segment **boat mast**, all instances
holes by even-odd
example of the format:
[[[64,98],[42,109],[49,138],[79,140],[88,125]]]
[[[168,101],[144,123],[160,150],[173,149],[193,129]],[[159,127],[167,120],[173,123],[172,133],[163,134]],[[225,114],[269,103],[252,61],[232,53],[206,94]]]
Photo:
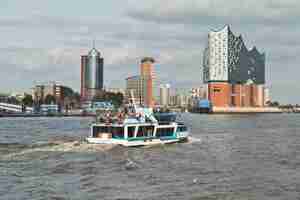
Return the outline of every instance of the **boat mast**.
[[[137,112],[137,108],[134,97],[134,93],[133,90],[130,90],[131,101],[134,109],[134,112]]]

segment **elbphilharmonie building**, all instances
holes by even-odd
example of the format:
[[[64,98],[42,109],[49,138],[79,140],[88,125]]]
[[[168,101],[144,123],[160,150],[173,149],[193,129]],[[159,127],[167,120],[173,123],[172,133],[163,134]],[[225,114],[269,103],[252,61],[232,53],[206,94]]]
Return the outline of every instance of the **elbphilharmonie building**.
[[[265,82],[265,54],[258,51],[256,47],[249,49],[245,46],[242,36],[235,36],[231,31],[229,26],[225,26],[223,29],[216,31],[211,31],[208,35],[208,44],[204,51],[203,62],[203,82],[208,84],[208,88],[209,98],[215,106],[225,107],[232,106],[250,107],[257,106],[263,106],[263,99],[262,95]]]
[[[236,37],[231,31],[229,26],[225,26],[222,30],[216,31],[211,31],[208,36],[208,44],[206,49],[204,53],[203,74],[203,78],[205,83],[217,81],[223,82],[236,83],[243,83],[252,82],[256,84],[265,84],[265,54],[263,53],[261,54],[255,47],[250,50],[247,49],[245,45],[241,36]]]

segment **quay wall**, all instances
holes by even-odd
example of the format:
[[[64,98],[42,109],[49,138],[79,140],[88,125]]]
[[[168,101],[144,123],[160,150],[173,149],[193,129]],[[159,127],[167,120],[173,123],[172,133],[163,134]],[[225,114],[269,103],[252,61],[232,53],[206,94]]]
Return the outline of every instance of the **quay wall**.
[[[283,111],[281,109],[272,107],[213,107],[212,110],[213,113],[248,113],[283,113]]]

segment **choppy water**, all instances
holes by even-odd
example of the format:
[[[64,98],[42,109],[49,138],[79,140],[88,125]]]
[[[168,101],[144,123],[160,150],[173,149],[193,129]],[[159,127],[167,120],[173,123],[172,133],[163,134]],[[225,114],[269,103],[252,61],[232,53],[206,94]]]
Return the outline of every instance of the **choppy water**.
[[[272,200],[283,199],[300,199],[300,115],[204,115],[188,114],[183,117],[192,129],[192,140],[188,143],[142,148],[105,147],[104,149],[79,142],[88,134],[88,126],[92,119],[86,118],[72,118],[0,119],[0,199],[6,200],[41,199],[66,199],[70,200],[107,199],[121,200],[130,199],[189,199],[193,200],[238,199],[268,199]]]

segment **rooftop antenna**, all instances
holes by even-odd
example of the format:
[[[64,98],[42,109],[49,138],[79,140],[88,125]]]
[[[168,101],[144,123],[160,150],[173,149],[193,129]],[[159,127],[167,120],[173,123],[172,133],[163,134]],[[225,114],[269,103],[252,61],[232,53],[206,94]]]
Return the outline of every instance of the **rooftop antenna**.
[[[95,49],[95,39],[93,39],[93,44],[92,42],[93,46],[93,49]]]

